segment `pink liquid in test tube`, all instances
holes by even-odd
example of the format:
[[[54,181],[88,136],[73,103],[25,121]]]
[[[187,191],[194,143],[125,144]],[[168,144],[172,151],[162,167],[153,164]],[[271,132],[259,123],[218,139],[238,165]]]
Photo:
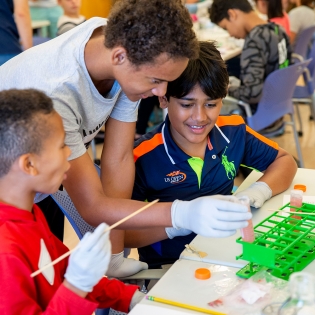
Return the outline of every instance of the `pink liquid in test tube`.
[[[291,190],[290,195],[290,205],[296,207],[300,208],[302,207],[303,199],[303,191],[299,190]],[[293,218],[301,220],[301,216],[295,215],[294,215]],[[298,212],[298,210],[293,208],[290,208],[290,212]]]
[[[254,230],[252,220],[250,220],[252,219],[248,220],[248,226],[240,230],[243,241],[247,242],[252,243],[254,242],[255,238]],[[248,207],[248,211],[251,212],[250,207],[250,201],[248,197],[247,196],[243,196],[239,198],[240,203],[241,203],[247,206]]]

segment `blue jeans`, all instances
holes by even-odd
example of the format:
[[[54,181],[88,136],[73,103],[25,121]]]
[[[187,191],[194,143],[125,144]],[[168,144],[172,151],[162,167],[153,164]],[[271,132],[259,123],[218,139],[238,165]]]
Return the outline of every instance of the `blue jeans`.
[[[9,60],[17,55],[18,54],[0,54],[0,66]]]

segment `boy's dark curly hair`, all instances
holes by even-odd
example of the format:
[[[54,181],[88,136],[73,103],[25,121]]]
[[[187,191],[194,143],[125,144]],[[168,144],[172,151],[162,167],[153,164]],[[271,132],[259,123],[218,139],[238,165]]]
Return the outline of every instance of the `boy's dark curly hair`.
[[[192,22],[188,10],[182,5],[181,0],[118,0],[114,5],[109,15],[107,24],[105,27],[105,47],[110,49],[120,45],[126,49],[128,58],[130,62],[137,66],[147,63],[153,63],[158,56],[163,53],[167,53],[169,57],[174,59],[184,57],[191,59],[198,57],[198,45],[195,33],[192,29]]]
[[[45,116],[55,112],[53,106],[52,100],[42,92],[32,89],[20,90],[13,89],[0,91],[0,174],[0,178],[8,173],[12,165],[17,158],[24,154],[30,153],[39,154],[43,146],[43,142],[53,131],[51,126],[47,126]]]
[[[248,13],[252,11],[253,11],[253,9],[250,3],[246,0],[214,0],[211,6],[208,10],[210,18],[210,19],[213,23],[218,24],[225,18],[229,20],[229,17],[228,10],[233,9],[237,9],[243,12]]]
[[[179,99],[183,98],[188,94],[198,85],[205,94],[213,100],[226,97],[229,82],[229,78],[226,65],[222,58],[220,53],[213,42],[201,41],[199,43],[200,50],[198,59],[190,60],[186,68],[179,78],[173,81],[168,83],[166,95],[168,100],[172,97]]]

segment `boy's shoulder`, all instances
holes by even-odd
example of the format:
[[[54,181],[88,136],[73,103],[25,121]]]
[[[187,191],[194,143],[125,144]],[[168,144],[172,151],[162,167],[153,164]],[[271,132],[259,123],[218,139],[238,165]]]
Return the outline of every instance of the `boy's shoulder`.
[[[245,122],[243,118],[239,115],[223,115],[218,117],[216,124],[218,127],[229,126],[245,126]]]
[[[270,36],[278,35],[282,36],[281,35],[285,33],[280,26],[272,22],[267,22],[269,23],[261,24],[256,26],[250,31],[246,37],[248,39],[252,39],[256,40],[265,41],[266,39],[270,39]]]

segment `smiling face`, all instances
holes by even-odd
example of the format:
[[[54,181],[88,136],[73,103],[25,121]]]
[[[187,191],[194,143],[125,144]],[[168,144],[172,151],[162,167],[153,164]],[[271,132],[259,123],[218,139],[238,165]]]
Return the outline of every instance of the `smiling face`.
[[[168,113],[171,124],[171,132],[174,140],[180,148],[188,154],[193,155],[193,153],[204,149],[207,143],[207,136],[214,126],[219,115],[222,105],[222,99],[212,100],[204,93],[198,85],[195,88],[181,99],[170,97],[169,102],[164,98],[160,98],[160,104],[162,108],[168,108]]]
[[[117,80],[128,98],[132,101],[136,101],[142,98],[146,98],[154,95],[157,96],[164,96],[166,92],[168,82],[172,81],[179,77],[186,67],[188,63],[188,58],[182,58],[172,59],[168,58],[166,54],[161,54],[156,60],[154,64],[146,64],[136,67],[126,59],[125,61],[115,75],[116,80]]]
[[[69,147],[65,145],[64,141],[65,139],[65,135],[62,120],[58,113],[55,112],[46,119],[47,128],[51,128],[50,134],[43,142],[43,146],[40,154],[36,155],[36,168],[38,173],[37,176],[37,191],[48,194],[56,192],[64,179],[66,178],[66,173],[70,167],[68,160],[67,160],[71,153]]]

